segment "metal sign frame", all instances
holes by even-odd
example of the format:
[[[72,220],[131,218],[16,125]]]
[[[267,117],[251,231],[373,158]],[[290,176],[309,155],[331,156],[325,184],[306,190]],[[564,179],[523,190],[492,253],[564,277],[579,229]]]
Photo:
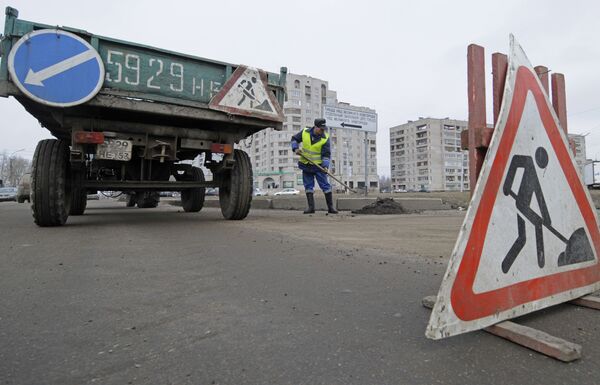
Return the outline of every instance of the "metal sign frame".
[[[211,100],[209,104],[210,109],[226,112],[233,115],[239,115],[251,117],[255,117],[280,123],[284,121],[284,114],[280,106],[273,93],[269,91],[267,75],[265,71],[251,67],[241,65],[236,69],[232,75],[226,82],[222,89]],[[264,92],[268,101],[273,108],[272,112],[263,111],[255,109],[238,108],[221,104],[229,93],[239,91],[234,86],[238,85],[238,80],[248,71],[256,72],[258,76],[258,81]]]
[[[85,40],[75,34],[59,29],[42,29],[27,33],[17,41],[11,50],[8,57],[8,69],[12,80],[19,90],[33,100],[42,104],[55,107],[70,107],[84,103],[92,99],[100,90],[104,84],[105,70],[101,57],[95,48]],[[51,34],[67,36],[77,41],[87,47],[93,59],[95,59],[99,67],[99,75],[95,86],[84,98],[71,102],[63,103],[48,101],[34,94],[28,90],[18,77],[15,70],[14,65],[15,56],[21,46],[26,43],[29,39],[42,34]]]

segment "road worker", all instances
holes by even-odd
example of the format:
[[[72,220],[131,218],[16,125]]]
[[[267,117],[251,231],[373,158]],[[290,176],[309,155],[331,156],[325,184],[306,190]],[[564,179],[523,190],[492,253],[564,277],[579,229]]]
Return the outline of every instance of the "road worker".
[[[303,214],[310,214],[315,212],[314,191],[315,177],[319,186],[324,193],[328,209],[328,213],[333,214],[338,214],[333,204],[332,189],[327,177],[327,174],[311,163],[311,161],[324,169],[328,169],[330,165],[331,149],[328,131],[325,119],[320,118],[315,119],[313,127],[304,129],[292,137],[291,142],[292,150],[298,155],[300,155],[298,166],[302,170],[303,182],[307,198],[308,206]]]

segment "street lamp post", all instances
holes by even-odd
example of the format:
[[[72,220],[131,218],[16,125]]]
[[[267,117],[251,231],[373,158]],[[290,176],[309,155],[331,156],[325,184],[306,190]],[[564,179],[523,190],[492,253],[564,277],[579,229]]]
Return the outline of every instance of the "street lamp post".
[[[13,152],[9,157],[9,179],[8,177],[9,183],[11,183],[15,188],[16,182],[13,177],[13,156],[17,153],[25,150],[25,148],[23,148]]]

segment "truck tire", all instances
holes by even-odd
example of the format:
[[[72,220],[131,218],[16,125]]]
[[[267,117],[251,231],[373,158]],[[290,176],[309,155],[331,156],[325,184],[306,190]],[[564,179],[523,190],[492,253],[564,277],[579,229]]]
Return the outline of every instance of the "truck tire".
[[[136,198],[135,194],[127,194],[126,197],[126,207],[134,207],[136,204]]]
[[[158,205],[160,200],[159,193],[155,192],[145,192],[136,194],[136,199],[138,208],[156,208]]]
[[[197,188],[182,190],[181,195],[181,199],[183,210],[186,212],[199,212],[203,207],[205,199],[205,188],[203,187],[201,188]],[[191,171],[191,175],[186,174],[179,176],[179,180],[186,181],[198,181],[205,182],[205,177],[203,171],[197,167],[192,167]]]
[[[85,173],[81,171],[73,171],[72,174],[71,204],[69,215],[83,215],[87,205],[87,192],[83,186]]]
[[[69,158],[69,146],[65,140],[47,139],[39,142],[35,150],[32,162],[31,201],[34,221],[37,225],[42,227],[62,225],[66,223],[70,210],[72,193],[71,188],[71,178]]]
[[[244,151],[236,149],[234,153],[235,164],[232,170],[224,171],[221,176],[222,182],[219,191],[219,198],[222,214],[227,220],[239,220],[243,219],[247,216],[250,209],[252,197],[252,186],[253,180],[252,169],[249,157]]]

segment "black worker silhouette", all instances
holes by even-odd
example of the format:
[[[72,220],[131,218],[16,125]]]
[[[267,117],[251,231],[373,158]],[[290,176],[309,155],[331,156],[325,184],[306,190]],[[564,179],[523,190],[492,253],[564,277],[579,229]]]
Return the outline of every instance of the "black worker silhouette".
[[[238,84],[238,88],[242,88],[242,97],[237,104],[239,106],[248,98],[250,101],[250,108],[254,107],[253,106],[253,102],[256,101],[256,97],[253,86],[257,83],[257,78],[253,76],[250,81],[244,79]]]
[[[513,155],[507,175],[503,185],[503,195],[514,197],[518,212],[517,217],[518,236],[502,262],[502,271],[507,274],[511,267],[527,241],[524,217],[534,226],[535,230],[537,257],[538,267],[543,268],[545,264],[545,255],[543,235],[543,228],[545,227],[567,245],[565,251],[560,254],[558,260],[558,266],[582,262],[595,259],[591,246],[584,228],[579,228],[567,239],[553,227],[551,219],[544,197],[535,166],[536,165],[543,170],[548,164],[548,152],[542,147],[537,147],[535,154],[535,163],[531,156],[521,155]],[[512,190],[512,186],[518,168],[523,168],[523,175],[516,195]],[[534,194],[539,207],[540,215],[530,207]]]

